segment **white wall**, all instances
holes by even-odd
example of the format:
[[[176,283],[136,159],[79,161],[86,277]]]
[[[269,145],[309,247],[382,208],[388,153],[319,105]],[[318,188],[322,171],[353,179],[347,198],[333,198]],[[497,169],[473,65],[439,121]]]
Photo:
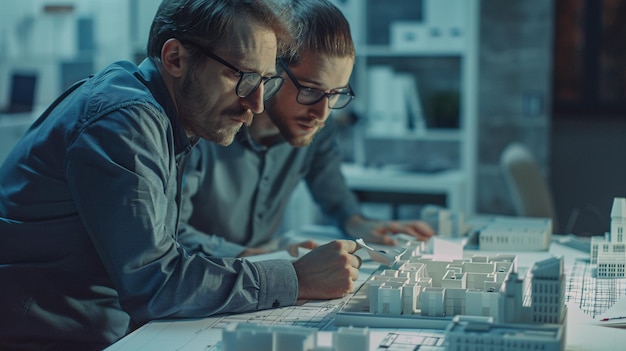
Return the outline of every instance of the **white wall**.
[[[0,106],[6,106],[9,94],[10,73],[16,70],[36,70],[40,72],[36,100],[36,105],[48,105],[61,91],[61,85],[59,67],[59,62],[75,60],[80,54],[77,49],[78,36],[77,21],[82,18],[93,18],[93,51],[89,59],[93,61],[93,69],[96,71],[117,60],[132,60],[136,49],[144,49],[149,27],[160,0],[18,0],[0,0]],[[43,11],[46,5],[73,5],[73,10],[68,13],[51,13]]]
[[[34,118],[63,91],[61,63],[85,60],[92,63],[94,72],[115,61],[122,60],[133,60],[135,51],[144,50],[152,19],[161,0],[0,0],[0,109],[7,106],[10,93],[10,78],[13,72],[22,71],[37,72],[38,78],[35,96],[35,110],[31,116],[0,116],[0,163]],[[93,19],[93,51],[85,53],[78,50],[78,19]],[[45,5],[73,5],[72,11],[64,13],[53,13],[44,11]]]

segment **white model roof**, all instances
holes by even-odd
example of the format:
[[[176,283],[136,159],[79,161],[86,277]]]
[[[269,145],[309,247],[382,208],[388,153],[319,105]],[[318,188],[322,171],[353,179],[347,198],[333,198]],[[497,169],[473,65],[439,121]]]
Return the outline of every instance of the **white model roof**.
[[[611,218],[619,217],[620,218],[626,218],[626,198],[623,198],[618,197],[614,198],[613,204],[611,212]]]
[[[541,261],[537,261],[532,268],[532,273],[534,277],[541,278],[559,278],[563,271],[562,262],[559,258],[551,257]]]

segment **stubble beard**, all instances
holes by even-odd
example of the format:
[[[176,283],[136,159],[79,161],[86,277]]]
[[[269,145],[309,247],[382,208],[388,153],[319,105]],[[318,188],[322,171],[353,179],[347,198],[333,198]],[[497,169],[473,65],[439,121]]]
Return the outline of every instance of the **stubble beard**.
[[[178,111],[183,128],[194,135],[215,143],[226,146],[233,142],[235,134],[240,130],[241,125],[225,127],[224,123],[224,119],[233,116],[241,116],[246,112],[226,112],[223,114],[218,113],[214,108],[209,107],[210,104],[205,95],[205,90],[202,89],[198,81],[192,77],[191,71],[184,79],[176,97],[178,102]]]
[[[316,130],[312,133],[304,135],[294,135],[290,133],[290,137],[288,141],[292,146],[297,147],[303,147],[309,145],[324,126],[324,122],[316,122],[315,127],[316,125]]]
[[[303,147],[308,145],[312,142],[314,138],[324,126],[325,122],[316,121],[314,125],[318,128],[313,133],[304,135],[297,135],[292,132],[290,125],[282,120],[272,120],[277,127],[281,135],[291,146],[296,147]],[[297,125],[293,128],[299,128]],[[292,122],[297,124],[297,121]]]

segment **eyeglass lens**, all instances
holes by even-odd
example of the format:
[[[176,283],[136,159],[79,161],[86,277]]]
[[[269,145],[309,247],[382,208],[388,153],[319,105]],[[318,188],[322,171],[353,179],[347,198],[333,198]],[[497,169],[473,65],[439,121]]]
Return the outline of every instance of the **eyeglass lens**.
[[[330,93],[326,93],[320,90],[312,88],[300,87],[298,92],[297,101],[302,104],[309,105],[317,103],[325,97],[328,97],[328,104],[329,108],[334,109],[340,109],[346,106],[350,103],[354,96],[350,92]]]
[[[278,92],[284,81],[282,77],[277,76],[268,78],[262,76],[258,73],[254,72],[240,72],[241,76],[237,85],[237,95],[242,98],[244,98],[252,94],[263,81],[264,89],[263,99],[266,100],[270,98]]]
[[[321,101],[324,97],[328,97],[328,107],[332,109],[341,109],[348,105],[355,96],[350,87],[349,91],[341,92],[327,93],[318,89],[301,86],[293,74],[289,69],[287,65],[283,60],[279,60],[280,65],[282,66],[290,79],[298,90],[296,101],[301,104],[306,105],[311,105]]]
[[[240,75],[236,88],[236,93],[241,99],[253,94],[263,81],[264,89],[263,99],[266,100],[270,98],[279,90],[285,80],[281,76],[265,77],[256,72],[245,72],[236,67],[210,51],[194,44],[201,49],[204,54],[210,58],[233,70]]]

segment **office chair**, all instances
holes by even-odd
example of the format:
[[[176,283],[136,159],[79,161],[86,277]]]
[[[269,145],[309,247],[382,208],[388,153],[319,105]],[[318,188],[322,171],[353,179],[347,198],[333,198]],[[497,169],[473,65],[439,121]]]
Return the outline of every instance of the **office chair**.
[[[546,180],[542,174],[535,158],[526,146],[518,142],[513,142],[505,147],[500,158],[500,165],[508,188],[511,195],[514,208],[517,216],[534,217],[544,217],[552,219],[553,232],[558,228],[557,218],[552,195]]]

